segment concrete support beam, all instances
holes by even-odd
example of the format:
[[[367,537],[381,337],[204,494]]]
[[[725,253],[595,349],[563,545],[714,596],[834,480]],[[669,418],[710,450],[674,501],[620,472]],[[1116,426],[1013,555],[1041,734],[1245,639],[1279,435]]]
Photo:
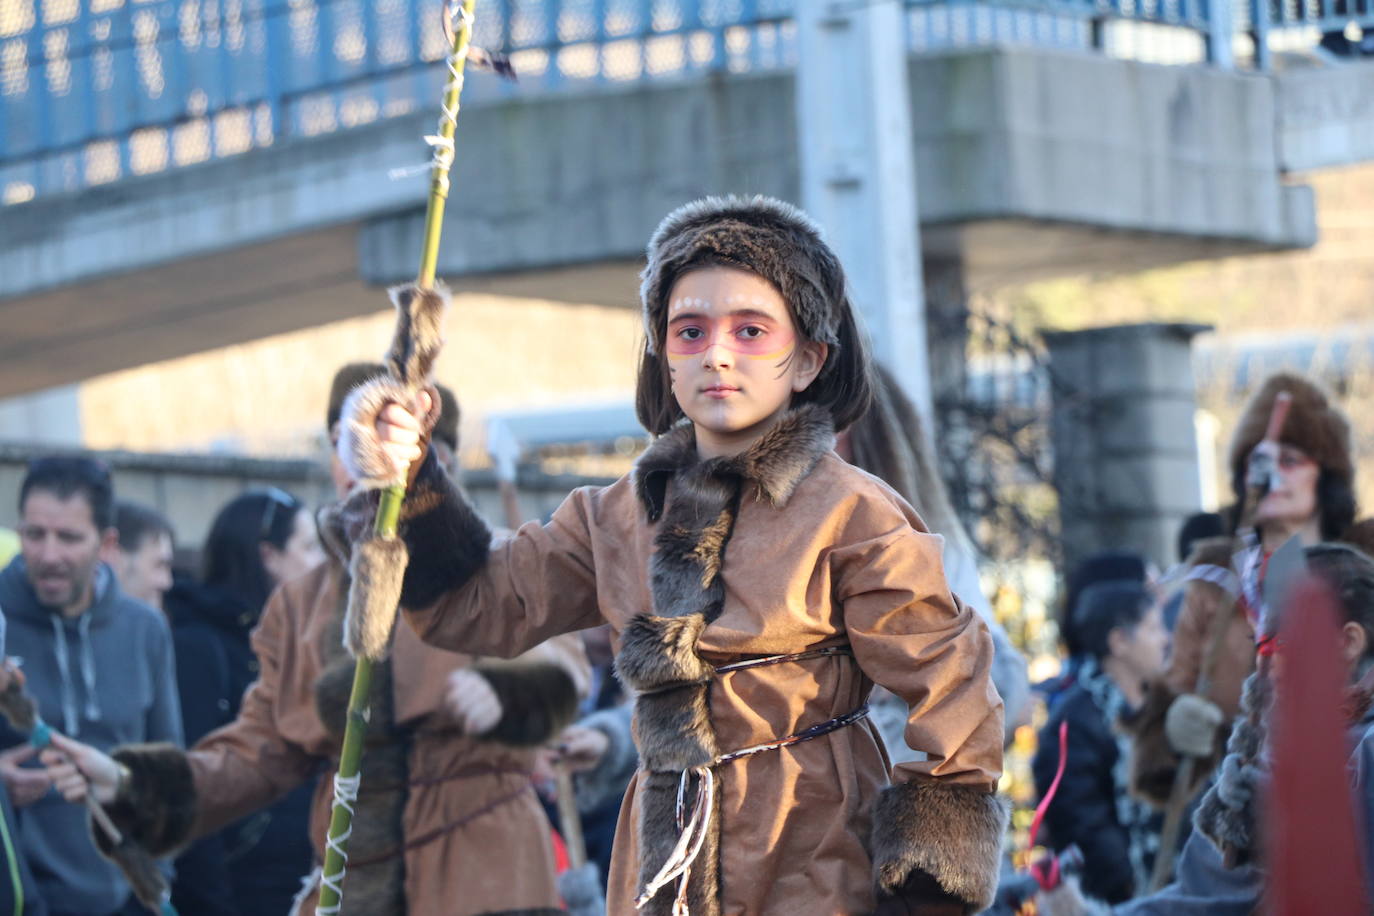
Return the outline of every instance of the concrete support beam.
[[[1310,190],[1284,184],[1275,142],[1274,80],[1201,67],[1167,67],[1033,48],[978,48],[908,58],[910,121],[923,256],[961,264],[970,290],[1067,273],[1131,271],[1185,260],[1312,244],[1316,235]],[[422,173],[393,182],[389,170],[425,161],[433,114],[421,113],[322,136],[293,138],[240,156],[5,208],[0,219],[0,299],[7,316],[0,347],[0,395],[53,387],[96,374],[357,315],[383,301],[365,287],[414,278],[426,189]],[[802,199],[793,73],[735,74],[554,97],[513,99],[465,110],[439,273],[465,288],[632,306],[643,245],[660,217],[681,202],[709,193],[764,193],[795,201]]]
[[[1172,561],[1177,530],[1184,518],[1202,507],[1194,421],[1195,403],[1190,341],[1207,326],[1182,324],[1141,324],[1045,334],[1054,381],[1052,432],[1065,568],[1072,569],[1086,556],[1102,549],[1125,548],[1140,552],[1164,568]]]
[[[1278,149],[1281,167],[1286,171],[1301,172],[1374,160],[1374,62],[1345,62],[1333,67],[1289,70],[1274,76],[1278,116]]]

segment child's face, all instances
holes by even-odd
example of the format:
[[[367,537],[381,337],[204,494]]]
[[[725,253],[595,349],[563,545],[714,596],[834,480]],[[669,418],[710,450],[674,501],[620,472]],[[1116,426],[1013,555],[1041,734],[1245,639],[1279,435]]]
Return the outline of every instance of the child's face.
[[[805,390],[824,366],[827,345],[805,340],[796,329],[783,298],[771,284],[751,272],[727,267],[712,267],[689,272],[677,280],[669,296],[665,347],[673,393],[683,412],[696,426],[698,450],[703,456],[734,454],[745,449],[786,409],[794,393]]]

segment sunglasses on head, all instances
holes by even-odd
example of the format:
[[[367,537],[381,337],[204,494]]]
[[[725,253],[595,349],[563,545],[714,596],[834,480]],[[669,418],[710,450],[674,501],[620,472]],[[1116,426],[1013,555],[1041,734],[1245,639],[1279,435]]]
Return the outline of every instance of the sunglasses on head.
[[[298,509],[299,503],[294,497],[277,487],[269,487],[262,491],[262,495],[266,497],[260,529],[259,540],[266,541],[270,539],[270,535],[277,516],[278,508],[294,513]]]

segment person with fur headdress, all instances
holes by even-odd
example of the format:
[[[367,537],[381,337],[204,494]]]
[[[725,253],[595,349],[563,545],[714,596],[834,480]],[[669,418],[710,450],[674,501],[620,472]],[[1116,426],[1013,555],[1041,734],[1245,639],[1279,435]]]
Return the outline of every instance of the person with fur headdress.
[[[1003,741],[1002,703],[991,682],[993,643],[980,616],[950,593],[938,539],[893,488],[842,460],[832,449],[835,434],[865,412],[871,399],[867,351],[838,261],[808,217],[786,203],[761,197],[701,199],[668,215],[649,243],[641,294],[646,335],[637,388],[637,413],[655,439],[630,474],[608,487],[574,490],[546,525],[528,524],[493,544],[489,529],[422,448],[429,403],[360,390],[344,412],[354,436],[340,451],[360,479],[383,481],[420,462],[406,505],[418,507],[400,528],[410,554],[400,601],[409,623],[429,643],[457,650],[510,654],[558,634],[610,623],[620,677],[636,695],[634,728],[641,764],[622,806],[608,889],[608,913],[682,916],[904,913],[963,914],[983,910],[994,896],[1007,809],[996,793]],[[908,704],[905,741],[924,758],[892,767],[864,705],[876,681]],[[388,627],[393,616],[381,607],[367,626]]]
[[[1132,786],[1139,795],[1161,806],[1167,803],[1182,754],[1197,758],[1194,787],[1201,786],[1219,761],[1231,720],[1239,709],[1242,683],[1254,667],[1256,649],[1255,624],[1261,609],[1262,584],[1269,555],[1294,534],[1306,544],[1342,539],[1361,543],[1370,537],[1371,523],[1352,525],[1356,512],[1350,424],[1345,416],[1318,385],[1304,376],[1286,372],[1270,376],[1253,395],[1243,412],[1230,445],[1229,462],[1240,527],[1235,536],[1203,541],[1194,552],[1167,672],[1150,686],[1140,712],[1125,724],[1134,739]],[[1264,435],[1278,393],[1289,392],[1293,401],[1281,435],[1277,466],[1283,485],[1263,495],[1257,505],[1247,507],[1247,468]],[[1207,696],[1193,693],[1218,615],[1229,615]]]
[[[482,916],[543,916],[561,912],[549,824],[529,781],[537,749],[572,721],[588,675],[585,656],[574,636],[536,647],[515,661],[476,657],[424,645],[410,630],[399,628],[389,658],[374,665],[369,717],[341,913],[357,916]],[[108,757],[57,737],[57,745],[81,769],[118,824],[156,854],[176,848],[268,804],[317,772],[332,773],[342,742],[355,661],[343,648],[344,615],[349,587],[349,553],[360,530],[371,528],[371,515],[352,511],[343,498],[353,487],[353,479],[336,464],[332,473],[341,501],[320,512],[320,531],[329,559],[273,593],[251,638],[261,669],[235,720],[200,740],[189,752],[163,745],[125,746]],[[439,387],[433,437],[434,471],[446,479],[458,438],[458,404],[448,389]],[[337,438],[342,404],[350,391],[386,373],[380,364],[352,364],[341,369],[334,379],[327,418],[331,436]],[[322,860],[331,808],[332,778],[319,778],[309,828],[318,858]],[[295,902],[292,914],[314,913],[319,893],[318,868]],[[54,758],[49,770],[57,780],[69,779],[72,799],[85,790],[70,765]]]
[[[1053,891],[1035,896],[1036,910],[1042,916],[1246,916],[1263,911],[1267,886],[1266,863],[1274,837],[1266,834],[1264,798],[1269,772],[1271,715],[1275,685],[1262,669],[1247,675],[1239,703],[1244,714],[1229,737],[1226,756],[1216,778],[1202,796],[1194,819],[1195,828],[1179,856],[1175,881],[1158,892],[1114,906],[1084,894],[1077,878],[1065,882]],[[1305,549],[1307,571],[1332,592],[1339,618],[1341,655],[1348,667],[1344,709],[1351,751],[1347,767],[1362,837],[1363,873],[1370,892],[1374,891],[1374,763],[1374,558],[1346,544],[1320,543]]]

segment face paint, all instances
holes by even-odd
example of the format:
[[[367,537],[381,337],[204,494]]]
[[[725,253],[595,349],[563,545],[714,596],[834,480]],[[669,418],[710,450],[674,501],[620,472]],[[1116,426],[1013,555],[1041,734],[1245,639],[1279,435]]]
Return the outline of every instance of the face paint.
[[[780,327],[774,318],[749,303],[738,303],[740,296],[726,296],[726,305],[739,304],[743,306],[719,316],[710,300],[687,297],[676,300],[670,305],[671,317],[665,348],[669,359],[680,359],[701,354],[716,343],[742,357],[754,360],[770,360],[782,367],[795,349],[795,334],[790,327]]]
[[[697,450],[704,457],[735,453],[746,446],[788,408],[795,394],[805,389],[824,363],[824,345],[807,342],[796,329],[785,300],[771,284],[756,275],[735,268],[713,267],[690,271],[678,279],[668,300],[667,323],[663,352],[671,380],[673,398],[695,428]]]

